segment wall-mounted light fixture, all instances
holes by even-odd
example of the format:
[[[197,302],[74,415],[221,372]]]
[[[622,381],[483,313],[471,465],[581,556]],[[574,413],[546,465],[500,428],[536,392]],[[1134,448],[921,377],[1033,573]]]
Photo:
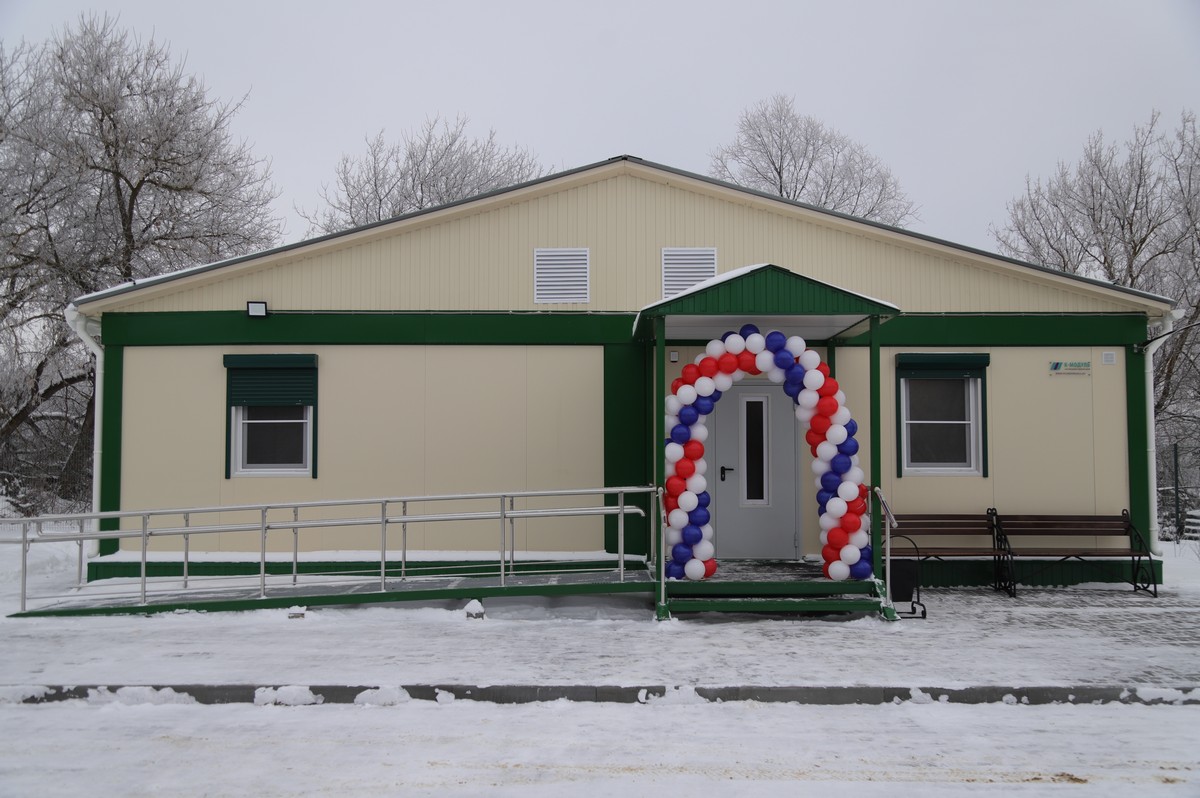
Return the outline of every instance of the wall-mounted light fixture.
[[[675,350],[671,350],[669,353],[669,361],[672,363],[677,363],[679,360],[679,352]]]
[[[266,317],[268,314],[268,309],[266,301],[247,301],[246,305],[247,311],[247,315],[250,317]]]

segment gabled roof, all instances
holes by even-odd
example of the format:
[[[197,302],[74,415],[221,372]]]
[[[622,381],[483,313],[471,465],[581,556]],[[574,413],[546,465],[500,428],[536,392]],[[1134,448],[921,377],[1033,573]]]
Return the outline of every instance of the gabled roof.
[[[704,281],[670,298],[651,303],[638,312],[634,325],[634,339],[646,340],[653,336],[653,318],[666,318],[666,337],[672,339],[711,339],[719,336],[724,329],[751,321],[764,330],[775,328],[813,340],[826,340],[846,331],[872,316],[892,317],[901,313],[897,306],[831,285],[771,264],[759,264],[730,271]]]
[[[133,281],[79,297],[72,303],[78,306],[214,272],[235,270],[240,266],[308,249],[318,249],[340,240],[363,235],[384,228],[471,205],[479,205],[558,181],[566,181],[591,172],[625,164],[742,194],[749,198],[799,209],[826,217],[838,223],[868,228],[984,258],[996,263],[1005,264],[1158,303],[1175,304],[1168,298],[1086,277],[1078,276],[904,229],[791,200],[627,155],[612,158],[443,205],[259,252]]]

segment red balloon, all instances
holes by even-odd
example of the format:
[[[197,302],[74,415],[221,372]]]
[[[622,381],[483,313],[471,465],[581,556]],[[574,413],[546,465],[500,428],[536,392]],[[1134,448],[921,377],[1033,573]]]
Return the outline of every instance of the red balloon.
[[[710,378],[716,375],[719,371],[719,367],[716,359],[711,357],[705,357],[698,365],[701,375]]]
[[[686,482],[684,478],[677,475],[669,477],[666,481],[666,491],[668,496],[673,497],[677,497],[686,490]]]
[[[704,445],[700,441],[692,439],[683,445],[685,458],[695,461],[704,457]],[[678,462],[676,466],[678,471]]]
[[[686,480],[694,475],[696,468],[694,460],[685,458],[675,462],[675,474]]]
[[[852,533],[857,531],[862,527],[860,514],[848,512],[840,518],[840,525],[843,530],[848,533]]]
[[[671,386],[671,393],[674,394],[678,393],[679,388],[683,386],[685,382],[681,378],[677,378],[672,381]]]
[[[865,499],[860,498],[848,503],[847,508],[847,513],[861,516],[867,512],[867,504]]]
[[[822,556],[826,563],[834,562],[840,559],[840,549],[834,547],[830,544],[828,544],[822,548]]]
[[[701,376],[700,371],[698,366],[694,364],[688,364],[683,367],[681,376],[684,384],[692,385]]]
[[[810,428],[805,435],[805,440],[811,447],[815,447],[820,443],[825,440],[825,435],[823,431],[819,431]],[[817,417],[814,417],[814,422]]]
[[[835,548],[839,551],[849,542],[849,532],[852,531],[839,526],[831,529],[828,533],[827,538],[829,546]]]
[[[818,458],[817,447],[816,445],[812,445],[811,447],[810,445],[810,451],[813,458]]]
[[[824,416],[831,416],[837,412],[839,405],[838,401],[832,396],[824,396],[819,399],[816,408],[817,413]]]
[[[831,371],[827,363],[822,362],[818,364],[817,369],[820,372],[826,377],[830,377]]]
[[[829,567],[831,562],[827,561],[823,564],[822,569],[823,573],[826,578],[831,578],[829,572]]]
[[[756,364],[756,355],[748,351],[744,351],[737,355],[738,367],[747,373],[753,375],[757,375],[761,373]]]
[[[733,374],[739,367],[739,360],[738,356],[727,352],[720,356],[717,362],[720,372],[727,374]]]
[[[717,570],[718,566],[717,560],[715,558],[704,561],[705,573],[705,578],[711,577]]]
[[[865,484],[859,485],[859,497],[865,500],[869,496],[870,492],[870,488]]]
[[[825,440],[825,436],[832,424],[832,422],[828,415],[818,415],[813,416],[810,422],[810,430],[817,432],[819,436],[818,443]]]
[[[839,386],[836,380],[828,376],[820,388],[817,389],[817,393],[821,396],[833,396],[839,390]]]
[[[668,495],[665,495],[663,501],[665,510],[668,513],[673,510],[678,508],[678,501],[676,497]]]

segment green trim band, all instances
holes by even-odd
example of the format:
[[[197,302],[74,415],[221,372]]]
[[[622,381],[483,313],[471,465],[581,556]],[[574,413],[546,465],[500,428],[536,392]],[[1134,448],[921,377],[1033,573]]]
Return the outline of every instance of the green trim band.
[[[995,314],[965,315],[943,314],[939,315],[906,315],[891,319],[879,326],[878,339],[881,346],[961,347],[1060,346],[1119,346],[1140,343],[1146,339],[1147,317],[1142,314]],[[863,334],[838,342],[843,345],[869,346],[868,334]]]

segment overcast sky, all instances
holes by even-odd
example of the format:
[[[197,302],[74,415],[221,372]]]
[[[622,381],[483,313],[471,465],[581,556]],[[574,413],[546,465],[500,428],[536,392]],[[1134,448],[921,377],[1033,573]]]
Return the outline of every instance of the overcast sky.
[[[277,3],[219,0],[177,4],[160,0],[0,0],[0,33],[7,48],[22,38],[39,43],[83,11],[108,12],[140,36],[167,42],[219,99],[249,94],[233,128],[272,163],[289,242],[307,232],[292,205],[313,208],[340,155],[362,153],[364,135],[382,130],[395,139],[433,115],[467,114],[477,136],[493,127],[502,143],[530,148],[555,172],[626,153],[696,173],[708,173],[710,150],[732,139],[740,111],[775,92],[794,96],[796,107],[865,144],[890,167],[921,211],[915,231],[994,251],[988,225],[1004,223],[1006,203],[1023,189],[1025,176],[1046,176],[1060,160],[1074,161],[1092,131],[1121,142],[1157,108],[1167,129],[1175,129],[1182,109],[1200,110],[1200,2],[1193,0],[820,1],[642,2],[382,2],[293,0]]]

